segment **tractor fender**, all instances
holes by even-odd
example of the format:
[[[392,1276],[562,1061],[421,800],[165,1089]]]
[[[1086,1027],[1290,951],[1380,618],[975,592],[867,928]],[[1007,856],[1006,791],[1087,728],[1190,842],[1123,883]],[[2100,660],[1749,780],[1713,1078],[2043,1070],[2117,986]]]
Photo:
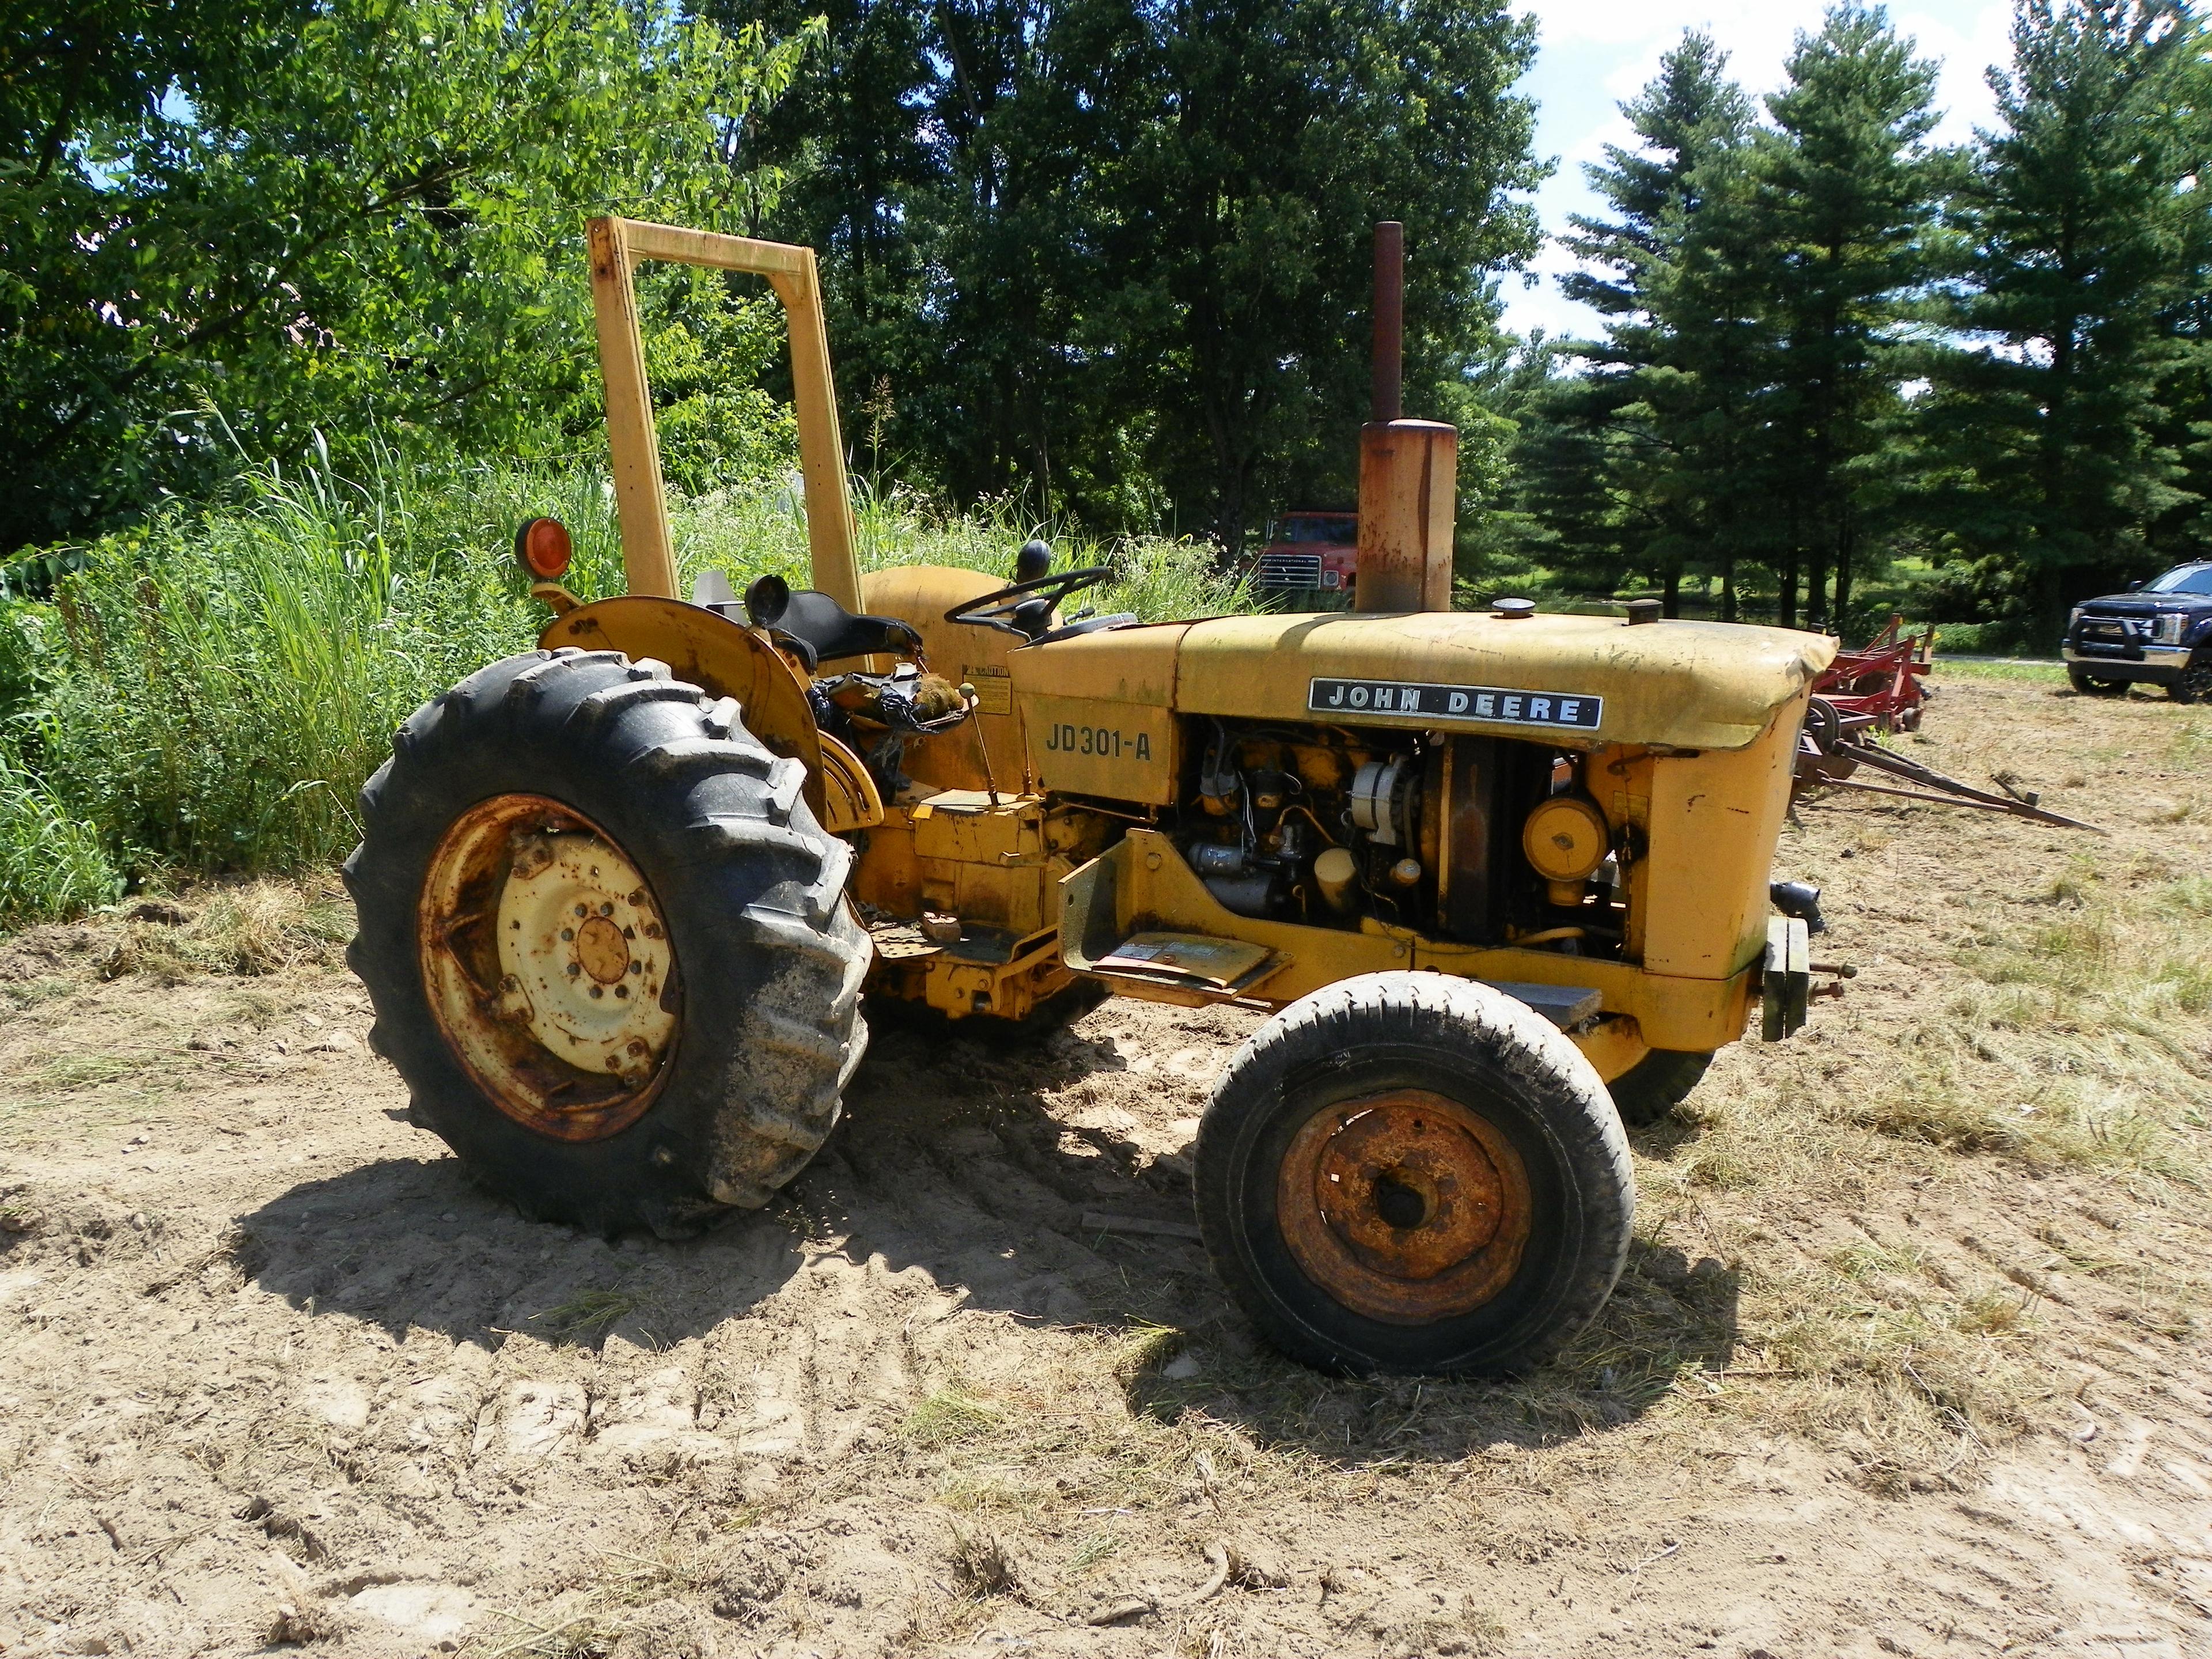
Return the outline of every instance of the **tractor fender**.
[[[773,754],[799,760],[806,769],[803,798],[824,828],[836,834],[867,828],[883,821],[881,798],[857,756],[817,729],[805,681],[767,640],[750,629],[710,609],[657,596],[626,595],[586,604],[554,619],[539,635],[540,647],[621,651],[634,660],[651,659],[666,664],[675,679],[697,685],[714,696],[736,699],[746,728]]]

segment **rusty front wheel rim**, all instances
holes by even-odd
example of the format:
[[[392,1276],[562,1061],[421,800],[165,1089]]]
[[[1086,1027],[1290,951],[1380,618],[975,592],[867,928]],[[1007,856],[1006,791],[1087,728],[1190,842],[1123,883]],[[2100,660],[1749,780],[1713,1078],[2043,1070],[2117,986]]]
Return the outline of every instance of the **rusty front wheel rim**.
[[[430,1012],[452,1054],[479,1090],[501,1114],[550,1138],[573,1142],[602,1139],[631,1126],[650,1106],[665,1081],[679,1034],[674,951],[656,898],[619,843],[582,814],[544,796],[507,793],[477,803],[453,823],[433,854],[417,902],[419,966]]]
[[[1531,1229],[1531,1203],[1526,1167],[1518,1152],[1490,1119],[1433,1091],[1406,1088],[1337,1103],[1314,1115],[1294,1136],[1278,1173],[1277,1210],[1279,1231],[1293,1258],[1310,1280],[1352,1311],[1389,1324],[1419,1325],[1471,1312],[1497,1297],[1516,1274]]]

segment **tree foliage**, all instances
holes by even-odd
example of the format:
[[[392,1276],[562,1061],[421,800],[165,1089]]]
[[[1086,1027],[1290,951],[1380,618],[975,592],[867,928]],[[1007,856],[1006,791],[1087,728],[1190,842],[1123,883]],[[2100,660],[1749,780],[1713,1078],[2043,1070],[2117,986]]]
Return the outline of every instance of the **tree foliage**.
[[[2066,573],[2086,569],[2107,576],[2152,562],[2155,529],[2201,497],[2186,488],[2185,443],[2173,428],[2169,399],[2202,384],[2206,343],[2200,324],[2209,283],[2204,195],[2194,184],[2209,161],[2200,42],[2170,0],[2024,0],[2013,26],[2014,68],[1991,73],[2002,127],[1983,136],[1954,199],[1965,280],[1946,309],[1949,325],[1978,347],[1937,355],[1925,422],[1928,508],[1967,558],[2007,568],[2021,600],[2047,617],[2063,611]]]
[[[1672,603],[1684,570],[1717,574],[1732,617],[1739,571],[1756,571],[1783,623],[1843,623],[1860,576],[1907,552],[1952,565],[1984,605],[2057,615],[2069,599],[2204,544],[2212,489],[2211,219],[2199,186],[2212,154],[2207,31],[2173,0],[2019,0],[2010,69],[1991,71],[1999,122],[1959,152],[1932,148],[1934,71],[1875,8],[1841,3],[1790,54],[1786,82],[1754,124],[1709,41],[1689,36],[1627,112],[1640,141],[1590,171],[1609,216],[1577,221],[1568,244],[1587,264],[1565,287],[1606,317],[1604,338],[1571,345],[1584,372],[1550,380],[1531,402],[1521,442],[1522,506],[1568,574],[1654,580]]]
[[[1534,251],[1534,223],[1514,193],[1535,183],[1529,106],[1510,92],[1534,51],[1530,28],[1497,4],[1340,0],[842,0],[830,9],[829,48],[765,125],[772,155],[799,177],[771,222],[788,235],[826,248],[842,374],[890,409],[887,441],[901,463],[963,497],[1024,491],[1036,507],[1109,524],[1164,518],[1236,544],[1249,524],[1293,491],[1347,493],[1367,356],[1370,226],[1385,216],[1407,223],[1409,395],[1413,408],[1442,409],[1494,337],[1493,276]],[[786,25],[813,0],[763,11],[732,0],[721,15]]]
[[[0,429],[18,484],[0,504],[0,549],[83,532],[127,518],[161,495],[203,493],[239,451],[295,454],[316,428],[338,444],[424,439],[477,453],[556,447],[587,427],[596,408],[581,219],[606,208],[737,229],[764,210],[774,179],[740,165],[743,124],[788,80],[805,43],[687,20],[665,0],[526,0],[489,9],[455,0],[365,0],[152,6],[43,0],[19,15],[0,82]],[[768,339],[722,289],[671,281],[653,295],[657,353],[678,367],[702,349],[730,359],[701,398],[744,402]],[[769,411],[756,392],[745,406],[757,427]]]

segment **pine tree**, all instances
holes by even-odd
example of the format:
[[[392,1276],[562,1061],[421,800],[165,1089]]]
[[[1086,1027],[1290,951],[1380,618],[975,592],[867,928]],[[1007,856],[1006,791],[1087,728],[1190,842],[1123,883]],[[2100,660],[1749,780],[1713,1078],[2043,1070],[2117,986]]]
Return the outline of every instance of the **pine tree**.
[[[1845,2],[1831,9],[1818,36],[1800,35],[1787,65],[1789,86],[1766,100],[1775,127],[1760,134],[1754,151],[1753,198],[1771,278],[1769,310],[1779,347],[1767,416],[1774,424],[1781,621],[1793,626],[1802,576],[1808,625],[1821,627],[1829,620],[1828,577],[1835,579],[1834,613],[1844,612],[1866,532],[1866,478],[1881,447],[1905,370],[1899,332],[1933,271],[1930,234],[1936,216],[1939,160],[1928,148],[1937,66],[1912,56],[1912,44],[1894,33],[1882,9]]]
[[[2205,212],[2196,171],[2204,164],[2203,33],[2174,0],[2021,0],[2012,29],[2013,67],[1990,74],[2002,126],[1981,134],[1958,211],[1970,248],[1967,289],[1954,311],[1954,326],[1984,343],[1941,366],[1928,422],[1931,501],[1961,552],[2017,572],[2027,605],[2045,629],[2055,625],[2069,598],[2154,564],[2147,532],[2161,517],[2186,521],[2193,496],[2183,487],[2191,434],[2160,398],[2203,393]]]
[[[1719,359],[1683,348],[1693,340],[1702,348],[1706,319],[1694,312],[1705,297],[1684,280],[1680,265],[1686,243],[1706,208],[1702,182],[1742,145],[1752,120],[1751,102],[1725,75],[1726,57],[1706,35],[1692,32],[1664,58],[1659,73],[1624,110],[1642,143],[1635,150],[1608,145],[1605,162],[1586,167],[1590,184],[1613,211],[1608,219],[1575,216],[1565,245],[1598,268],[1569,274],[1561,290],[1607,316],[1605,338],[1566,348],[1591,366],[1580,380],[1551,387],[1522,448],[1531,480],[1529,504],[1561,550],[1588,571],[1611,562],[1649,571],[1660,580],[1667,615],[1677,614],[1681,574],[1714,541],[1715,524],[1706,441],[1715,394],[1729,395],[1699,372],[1719,367]],[[1602,466],[1605,477],[1576,480],[1577,466]],[[1676,313],[1682,300],[1691,301],[1692,315]]]
[[[1666,362],[1674,373],[1652,399],[1671,435],[1678,489],[1693,502],[1703,558],[1721,578],[1720,618],[1738,620],[1738,569],[1747,561],[1778,562],[1779,539],[1770,508],[1780,460],[1767,411],[1780,367],[1770,310],[1770,250],[1765,241],[1752,188],[1748,146],[1741,143],[1716,150],[1700,165],[1692,211],[1684,215],[1657,303],[1670,328]]]

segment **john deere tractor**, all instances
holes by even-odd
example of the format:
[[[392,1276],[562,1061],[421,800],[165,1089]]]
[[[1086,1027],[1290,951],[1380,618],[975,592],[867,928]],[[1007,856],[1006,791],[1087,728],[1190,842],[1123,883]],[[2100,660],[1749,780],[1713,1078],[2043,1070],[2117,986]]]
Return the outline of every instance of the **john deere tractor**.
[[[523,526],[517,547],[552,616],[534,651],[488,665],[410,716],[362,797],[363,842],[346,866],[360,921],[349,958],[374,999],[374,1043],[410,1085],[416,1121],[445,1139],[477,1178],[539,1218],[677,1237],[769,1200],[823,1144],[866,1043],[863,1004],[913,1003],[977,1028],[1049,1020],[1099,994],[1273,1012],[1222,1068],[1194,1147],[1197,1218],[1214,1265],[1241,1309],[1284,1352],[1332,1369],[1503,1373],[1542,1361],[1599,1310],[1624,1261],[1634,1197],[1623,1127],[1664,1113],[1755,1015],[1773,1040],[1802,1023],[1808,984],[1804,921],[1771,914],[1769,876],[1809,685],[1832,647],[1799,632],[1657,619],[1544,614],[1517,600],[1475,614],[1449,609],[1455,433],[1399,415],[1394,260],[1379,261],[1376,418],[1362,429],[1356,610],[1149,623],[1071,605],[1110,572],[1028,567],[1014,580],[920,565],[860,574],[811,251],[607,217],[589,233],[628,593],[584,605],[562,588],[568,536],[550,520]],[[685,261],[766,276],[789,320],[813,589],[710,574],[678,599],[631,281],[642,259]]]

